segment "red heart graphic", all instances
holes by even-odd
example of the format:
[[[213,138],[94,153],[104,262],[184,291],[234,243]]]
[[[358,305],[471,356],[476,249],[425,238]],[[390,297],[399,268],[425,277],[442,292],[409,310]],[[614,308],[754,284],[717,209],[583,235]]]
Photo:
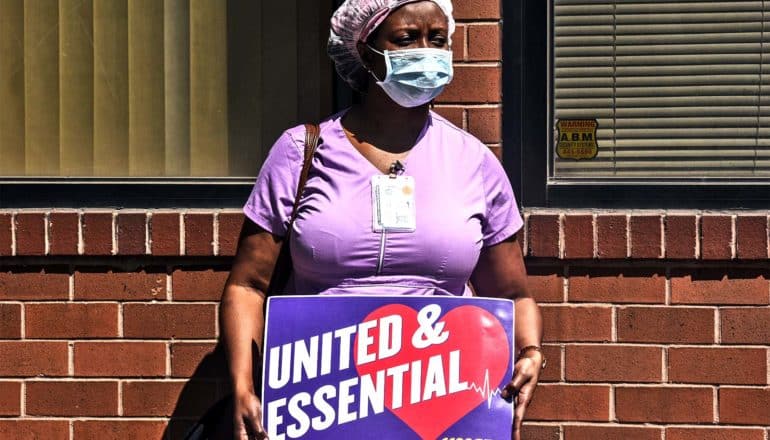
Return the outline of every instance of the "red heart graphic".
[[[403,321],[401,351],[392,357],[358,365],[358,351],[353,349],[359,376],[369,374],[375,377],[376,372],[421,360],[421,394],[424,387],[429,357],[442,354],[444,380],[450,382],[449,352],[460,350],[459,383],[467,382],[468,386],[466,390],[436,397],[433,393],[428,400],[410,404],[411,392],[411,370],[403,374],[402,406],[394,409],[391,398],[386,397],[385,403],[389,410],[405,423],[423,439],[434,439],[487,399],[489,393],[479,389],[487,384],[494,389],[503,379],[510,361],[510,353],[505,331],[497,318],[482,308],[468,305],[458,307],[450,311],[434,324],[434,329],[440,323],[444,323],[443,331],[450,332],[445,342],[422,349],[415,348],[412,344],[412,337],[420,326],[417,319],[418,312],[408,306],[395,304],[381,307],[370,314],[364,321],[370,321],[393,315],[399,315]],[[379,345],[378,331],[371,331],[369,336],[374,337],[368,353],[374,353]],[[393,380],[385,380],[385,396],[391,396],[393,391]],[[478,343],[483,339],[485,344]]]

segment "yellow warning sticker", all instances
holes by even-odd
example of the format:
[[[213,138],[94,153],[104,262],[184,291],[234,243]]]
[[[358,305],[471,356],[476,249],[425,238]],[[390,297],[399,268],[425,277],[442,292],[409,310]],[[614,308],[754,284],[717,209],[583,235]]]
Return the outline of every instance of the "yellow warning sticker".
[[[592,159],[596,157],[598,153],[597,134],[598,122],[596,119],[562,119],[557,122],[556,127],[558,131],[558,139],[556,145],[556,152],[559,158],[564,159],[583,160]]]

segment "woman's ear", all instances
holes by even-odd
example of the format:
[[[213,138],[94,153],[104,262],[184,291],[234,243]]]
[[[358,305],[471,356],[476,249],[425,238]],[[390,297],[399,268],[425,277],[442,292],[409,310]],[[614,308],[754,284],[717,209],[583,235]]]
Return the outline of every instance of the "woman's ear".
[[[371,71],[374,67],[374,60],[372,51],[368,49],[366,43],[359,41],[356,47],[358,51],[359,55],[363,62],[364,67],[367,71]]]

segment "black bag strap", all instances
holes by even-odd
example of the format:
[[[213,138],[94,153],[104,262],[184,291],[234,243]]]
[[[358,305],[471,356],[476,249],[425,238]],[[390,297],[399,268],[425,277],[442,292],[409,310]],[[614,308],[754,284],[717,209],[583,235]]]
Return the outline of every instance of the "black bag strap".
[[[293,268],[289,245],[293,224],[295,220],[302,194],[303,194],[312,166],[312,160],[320,141],[320,127],[315,124],[305,124],[306,132],[303,165],[299,178],[293,207],[287,231],[283,239],[270,282],[266,292],[266,297],[273,296],[281,293],[281,290],[286,286]]]

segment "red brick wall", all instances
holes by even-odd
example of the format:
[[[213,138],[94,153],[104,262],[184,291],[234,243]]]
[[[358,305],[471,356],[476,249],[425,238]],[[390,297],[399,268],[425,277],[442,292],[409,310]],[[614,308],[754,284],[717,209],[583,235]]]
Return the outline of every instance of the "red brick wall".
[[[770,271],[768,264],[768,212],[746,212],[566,211],[528,208],[524,239],[531,289],[543,308],[549,364],[530,410],[524,439],[767,440],[770,421],[770,388],[768,384],[770,357]],[[237,211],[72,211],[0,211],[0,439],[176,439],[205,408],[228,390],[222,354],[215,350],[217,306],[243,216]],[[457,76],[435,109],[501,152],[501,90],[500,5],[498,0],[455,0],[459,25],[455,40]]]

